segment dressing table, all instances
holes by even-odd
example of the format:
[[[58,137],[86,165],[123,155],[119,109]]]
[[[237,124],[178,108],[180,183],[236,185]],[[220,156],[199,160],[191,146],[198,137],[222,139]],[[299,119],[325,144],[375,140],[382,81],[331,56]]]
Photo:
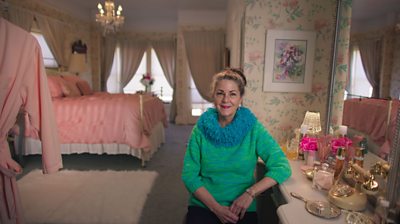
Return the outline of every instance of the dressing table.
[[[286,203],[279,206],[277,212],[281,224],[292,224],[303,223],[312,224],[335,223],[346,223],[347,212],[343,211],[339,217],[331,219],[326,219],[315,216],[307,212],[304,202],[291,196],[290,191],[299,194],[307,200],[320,201],[328,201],[328,194],[329,193],[312,188],[312,181],[308,180],[302,171],[300,166],[304,165],[304,161],[297,160],[293,161],[289,161],[292,169],[292,176],[285,182],[279,185],[279,190],[282,198]],[[369,153],[365,156],[364,167],[369,169],[374,164],[378,161],[382,161],[383,160],[371,153]],[[363,212],[365,214],[371,216],[373,215],[373,209],[369,204]]]

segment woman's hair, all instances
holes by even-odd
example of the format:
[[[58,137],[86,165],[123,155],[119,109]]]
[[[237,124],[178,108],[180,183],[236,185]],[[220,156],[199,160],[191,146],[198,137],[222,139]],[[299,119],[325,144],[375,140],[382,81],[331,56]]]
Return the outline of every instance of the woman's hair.
[[[243,96],[245,92],[245,87],[247,83],[246,78],[242,71],[240,69],[234,68],[227,68],[216,74],[213,77],[210,90],[211,91],[211,95],[213,95],[216,87],[217,83],[222,80],[231,80],[235,82],[238,86],[239,87],[240,95]]]

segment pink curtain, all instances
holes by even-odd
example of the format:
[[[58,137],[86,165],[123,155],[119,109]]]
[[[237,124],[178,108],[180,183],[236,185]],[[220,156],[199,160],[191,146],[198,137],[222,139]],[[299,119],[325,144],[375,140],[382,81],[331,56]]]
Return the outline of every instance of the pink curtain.
[[[49,173],[56,172],[62,167],[62,163],[57,129],[54,115],[44,67],[40,47],[34,37],[22,29],[0,18],[0,109],[0,208],[0,223],[4,224],[24,222],[15,176],[20,169],[19,165],[12,159],[7,140],[7,136],[9,131],[16,122],[17,115],[21,110],[29,115],[30,125],[38,131],[42,144],[43,173]]]

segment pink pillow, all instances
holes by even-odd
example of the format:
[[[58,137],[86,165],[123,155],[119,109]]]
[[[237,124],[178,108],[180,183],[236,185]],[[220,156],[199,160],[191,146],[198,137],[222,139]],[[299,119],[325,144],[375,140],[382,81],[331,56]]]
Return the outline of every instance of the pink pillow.
[[[92,95],[93,93],[93,92],[87,81],[83,80],[79,81],[76,84],[82,95]]]
[[[69,81],[63,80],[64,81],[64,85],[65,89],[63,87],[63,92],[65,96],[70,97],[81,96],[80,90],[78,88],[75,83]]]
[[[69,91],[68,93],[63,93],[67,96],[80,96],[81,94],[81,93],[77,85],[76,86],[77,82],[82,81],[82,79],[75,75],[62,75],[61,77],[63,78]]]
[[[62,75],[61,77],[65,80],[71,82],[73,82],[75,84],[79,81],[80,81],[84,80],[79,77],[80,76],[74,75],[69,74],[67,75]]]
[[[48,77],[47,75],[48,81],[48,85],[50,92],[51,97],[57,98],[58,97],[63,97],[64,95],[61,84],[63,81],[61,77],[59,76],[53,75],[49,75]]]

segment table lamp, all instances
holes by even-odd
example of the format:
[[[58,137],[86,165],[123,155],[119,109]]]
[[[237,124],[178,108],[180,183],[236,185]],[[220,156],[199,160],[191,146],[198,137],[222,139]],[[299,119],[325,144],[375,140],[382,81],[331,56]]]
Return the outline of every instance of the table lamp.
[[[86,54],[77,53],[73,53],[70,58],[70,62],[68,67],[68,71],[69,71],[76,74],[77,75],[79,75],[79,73],[85,72],[87,68],[86,63]]]
[[[304,118],[302,125],[306,125],[308,126],[308,130],[307,134],[310,135],[317,135],[322,131],[320,119],[320,114],[319,112],[315,112],[307,111]]]

